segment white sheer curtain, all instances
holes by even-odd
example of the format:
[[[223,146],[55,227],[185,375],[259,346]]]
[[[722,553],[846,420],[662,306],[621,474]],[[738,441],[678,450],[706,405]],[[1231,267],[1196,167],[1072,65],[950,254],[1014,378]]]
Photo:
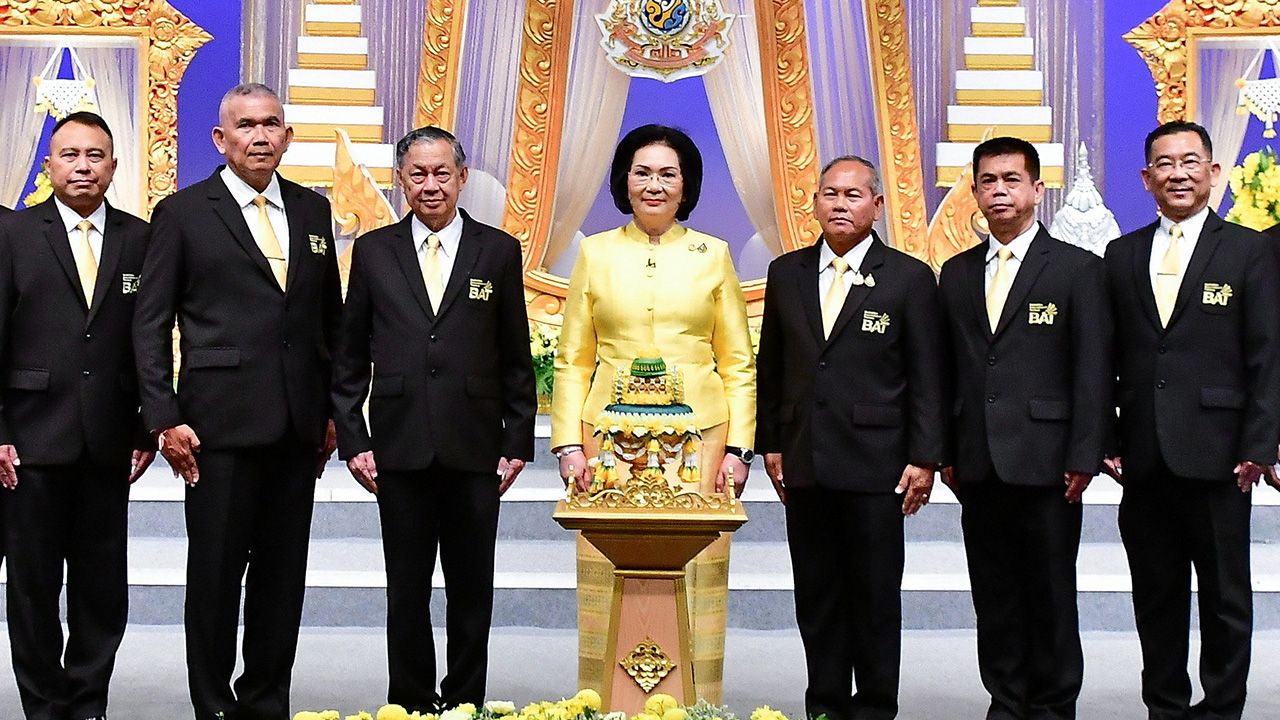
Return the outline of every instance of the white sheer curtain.
[[[525,5],[524,0],[469,0],[460,63],[461,80],[454,132],[467,150],[470,177],[458,201],[479,221],[500,226],[505,203],[506,184],[508,180],[515,113],[517,77],[522,42]]]
[[[1236,109],[1239,90],[1236,83],[1240,78],[1257,79],[1262,66],[1262,56],[1265,50],[1252,44],[1245,46],[1233,43],[1227,46],[1210,46],[1210,41],[1205,41],[1203,49],[1199,51],[1198,77],[1189,79],[1196,83],[1197,105],[1195,116],[1210,134],[1214,147],[1214,156],[1228,172],[1236,163],[1243,144],[1251,116],[1239,114]],[[1224,199],[1229,185],[1224,179],[1210,192],[1209,207],[1217,209]]]
[[[139,65],[136,44],[121,47],[98,47],[76,46],[75,51],[86,74],[93,79],[99,112],[112,130],[114,150],[118,163],[113,182],[107,193],[108,201],[114,206],[139,216],[145,215],[145,206],[138,110],[139,78],[137,74]]]
[[[19,42],[0,44],[0,97],[4,97],[6,112],[0,113],[0,135],[7,150],[6,162],[0,163],[0,204],[15,208],[20,200],[36,156],[38,143],[47,113],[33,110],[37,91],[32,79],[45,65],[54,51],[59,49],[56,44],[47,45]]]
[[[552,267],[571,246],[607,175],[626,105],[631,78],[615,68],[609,63],[600,43],[601,33],[594,15],[604,12],[609,0],[587,0],[575,6],[573,39],[567,87],[571,89],[567,98],[562,126],[561,147],[550,237],[542,262],[543,267]]]
[[[782,253],[780,233],[774,209],[774,195],[769,155],[761,150],[768,146],[757,30],[753,0],[729,0],[724,3],[727,12],[736,15],[729,32],[730,44],[720,64],[704,75],[704,86],[733,183],[748,216],[758,235],[751,242],[762,242],[774,255]],[[757,268],[738,268],[744,277],[761,276]]]

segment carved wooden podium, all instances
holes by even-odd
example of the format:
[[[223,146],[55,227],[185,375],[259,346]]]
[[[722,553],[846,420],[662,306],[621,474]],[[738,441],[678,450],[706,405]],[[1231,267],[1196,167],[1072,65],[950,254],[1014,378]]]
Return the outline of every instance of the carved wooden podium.
[[[748,520],[740,503],[732,496],[705,496],[697,492],[683,491],[665,478],[661,467],[651,466],[635,472],[622,488],[606,489],[593,494],[577,493],[570,482],[568,497],[558,504],[553,518],[565,528],[582,531],[584,537],[615,565],[613,595],[603,676],[598,685],[606,710],[641,713],[645,700],[651,693],[666,693],[685,704],[694,704],[693,650],[684,566],[723,532],[732,532]]]

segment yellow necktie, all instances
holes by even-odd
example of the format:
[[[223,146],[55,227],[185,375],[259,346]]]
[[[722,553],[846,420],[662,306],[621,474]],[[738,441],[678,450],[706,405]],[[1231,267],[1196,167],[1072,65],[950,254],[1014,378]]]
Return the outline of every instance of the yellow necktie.
[[[1183,236],[1183,231],[1179,224],[1173,224],[1169,230],[1170,242],[1156,274],[1155,285],[1155,296],[1158,312],[1162,327],[1167,326],[1175,305],[1178,291],[1181,283],[1181,269],[1179,241]]]
[[[1008,261],[1013,255],[1011,250],[1006,247],[1000,247],[997,252],[998,264],[989,289],[986,296],[986,305],[990,329],[995,332],[1012,285],[1012,276],[1008,267]]]
[[[433,233],[428,235],[422,266],[423,279],[433,311],[439,311],[443,292],[439,251],[441,244],[440,238]]]
[[[78,274],[84,294],[87,306],[91,306],[96,280],[98,265],[93,253],[89,238],[89,232],[93,225],[89,220],[83,220],[76,226],[80,233],[80,241],[74,254]]]
[[[258,232],[254,234],[259,248],[267,259],[273,274],[282,290],[286,288],[287,274],[287,265],[282,248],[266,211],[267,199],[262,195],[257,195],[252,202],[258,207]]]
[[[822,304],[822,315],[824,334],[824,338],[829,338],[833,327],[840,313],[847,295],[847,288],[844,278],[844,274],[849,268],[847,261],[841,257],[835,257],[830,262],[830,266],[835,270],[835,275]]]

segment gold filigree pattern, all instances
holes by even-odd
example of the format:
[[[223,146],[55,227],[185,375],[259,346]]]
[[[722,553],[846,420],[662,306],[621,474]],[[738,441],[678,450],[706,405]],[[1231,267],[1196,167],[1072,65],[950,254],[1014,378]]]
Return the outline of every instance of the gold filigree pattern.
[[[142,35],[145,49],[147,115],[143,151],[147,159],[146,172],[148,211],[163,197],[175,191],[177,183],[177,96],[181,80],[196,50],[213,37],[176,10],[165,0],[0,0],[0,33],[69,33]]]
[[[350,136],[343,128],[336,128],[336,148],[333,185],[330,197],[333,217],[342,233],[349,235],[363,234],[394,223],[398,220],[396,212],[365,166],[354,161]],[[346,291],[354,243],[351,243],[338,259],[340,277],[344,298]]]
[[[723,496],[714,495],[705,496],[695,491],[677,491],[670,481],[666,479],[661,468],[645,468],[634,473],[620,489],[608,489],[592,494],[574,493],[575,484],[569,483],[566,509],[583,510],[607,508],[611,509],[680,510],[715,511],[734,513],[738,512],[738,505],[731,489]]]
[[[549,232],[560,150],[562,120],[566,95],[567,71],[573,24],[573,4],[571,0],[528,0],[519,68],[511,167],[507,185],[507,203],[502,228],[520,240],[527,270],[536,263],[540,253],[531,252],[534,242],[544,242]],[[534,281],[534,287],[547,292],[558,288],[540,288],[534,278],[526,278]]]
[[[982,216],[972,191],[972,168],[969,164],[962,171],[957,180],[944,197],[929,225],[927,239],[928,256],[924,259],[937,273],[948,259],[980,242],[981,238],[977,233],[978,228],[985,229],[986,219]]]
[[[1239,34],[1258,29],[1280,27],[1280,4],[1275,0],[1174,0],[1122,37],[1136,49],[1147,63],[1154,80],[1158,97],[1158,121],[1162,122],[1191,118],[1188,81],[1195,61],[1189,42],[1193,36],[1204,34]]]
[[[877,121],[886,204],[885,217],[894,246],[926,262],[932,262],[933,251],[925,231],[927,211],[924,195],[924,180],[907,34],[907,23],[903,0],[866,0],[868,35],[875,40],[869,44],[872,85],[877,99]]]
[[[463,43],[463,30],[467,7],[467,0],[428,0],[424,21],[422,53],[417,94],[417,107],[415,115],[415,127],[433,125],[451,130],[455,124],[461,48]]]
[[[773,172],[775,205],[784,252],[813,244],[819,234],[814,217],[814,200],[818,177],[817,141],[813,123],[813,100],[810,82],[804,3],[791,0],[757,0],[756,8],[762,70],[762,82],[765,108],[777,108],[776,112],[765,112]],[[746,293],[748,302],[764,297],[762,285]]]
[[[647,637],[618,662],[645,693],[649,693],[677,667],[652,638]]]

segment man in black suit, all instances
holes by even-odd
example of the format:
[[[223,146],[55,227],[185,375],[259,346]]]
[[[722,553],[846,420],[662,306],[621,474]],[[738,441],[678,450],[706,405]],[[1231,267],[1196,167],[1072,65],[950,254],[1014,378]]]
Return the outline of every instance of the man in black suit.
[[[947,357],[953,388],[951,434],[943,477],[962,503],[961,520],[976,618],[980,677],[991,698],[987,719],[1073,718],[1084,672],[1076,600],[1076,564],[1082,524],[1081,494],[1102,466],[1105,434],[1109,426],[1111,321],[1104,287],[1102,261],[1089,252],[1054,239],[1034,217],[1044,191],[1038,154],[1031,143],[1003,136],[981,143],[973,152],[974,196],[991,230],[989,240],[946,261],[939,281],[946,317]]]
[[[185,479],[188,546],[185,624],[189,685],[197,719],[282,720],[288,717],[290,680],[301,616],[315,479],[333,446],[326,432],[330,417],[331,353],[335,348],[341,301],[329,203],[320,195],[279,177],[275,172],[292,136],[276,94],[263,85],[243,84],[225,94],[212,138],[228,163],[209,178],[161,201],[154,212],[134,331],[145,421],[174,471]],[[243,672],[232,687],[242,577],[245,583]],[[182,364],[174,392],[171,330],[177,318]]]
[[[0,358],[5,380],[0,395],[0,469],[8,547],[8,624],[14,669],[25,716],[32,720],[80,720],[106,716],[109,682],[127,619],[127,516],[129,488],[154,458],[154,442],[142,432],[131,333],[134,306],[146,245],[146,222],[108,205],[104,199],[116,166],[110,129],[99,115],[78,111],[55,124],[45,163],[54,197],[0,222]],[[65,646],[58,610],[65,562],[67,571],[67,610],[69,633]]]
[[[360,237],[354,247],[334,389],[340,453],[355,478],[378,499],[387,576],[388,702],[426,711],[467,702],[481,704],[485,695],[488,641],[493,601],[494,557],[500,498],[533,454],[533,429],[536,407],[519,241],[500,230],[477,222],[455,207],[467,175],[464,151],[453,135],[437,127],[414,129],[396,145],[398,177],[412,212],[403,221]],[[448,646],[448,671],[437,689],[429,604],[437,547],[446,582]],[[369,426],[362,411],[369,397]]]
[[[1192,122],[1170,122],[1155,129],[1146,139],[1142,181],[1162,212],[1160,220],[1111,242],[1106,252],[1106,274],[1116,321],[1117,393],[1117,448],[1107,464],[1124,487],[1118,522],[1131,569],[1135,618],[1143,653],[1142,696],[1152,719],[1240,718],[1244,708],[1250,659],[1252,608],[1250,569],[1250,492],[1263,468],[1276,462],[1280,422],[1280,285],[1276,258],[1263,235],[1222,220],[1206,206],[1220,172],[1207,131]],[[1187,670],[1192,567],[1197,575],[1201,639],[1200,676],[1205,698],[1193,707]]]
[[[884,208],[880,180],[874,166],[862,158],[845,155],[824,167],[814,205],[823,233],[818,244],[780,256],[770,265],[758,360],[758,417],[756,445],[765,455],[766,470],[784,504],[794,579],[796,614],[805,649],[808,678],[805,713],[837,720],[892,718],[897,715],[901,635],[900,589],[904,565],[904,517],[918,511],[929,499],[935,466],[944,451],[943,368],[937,346],[942,321],[934,275],[926,265],[883,244],[871,229]]]

